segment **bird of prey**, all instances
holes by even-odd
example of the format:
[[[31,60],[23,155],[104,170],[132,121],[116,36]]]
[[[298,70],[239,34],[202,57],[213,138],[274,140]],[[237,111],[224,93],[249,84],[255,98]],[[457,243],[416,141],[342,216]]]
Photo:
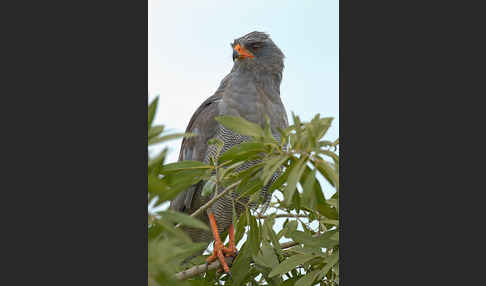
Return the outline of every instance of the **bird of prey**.
[[[250,141],[249,137],[238,134],[220,125],[214,118],[223,115],[239,116],[251,122],[264,126],[266,122],[265,115],[270,118],[272,133],[276,139],[281,140],[277,127],[284,128],[288,127],[288,121],[285,109],[280,97],[280,87],[284,65],[283,61],[284,55],[267,33],[255,31],[235,40],[231,44],[234,64],[232,70],[221,82],[219,87],[213,95],[204,101],[194,113],[185,131],[197,135],[183,139],[179,155],[179,161],[190,160],[208,163],[210,158],[217,154],[217,146],[208,144],[208,140],[216,137],[224,143],[220,154],[243,142]],[[207,209],[206,213],[201,214],[198,218],[210,226],[211,232],[193,228],[184,227],[183,229],[191,238],[195,242],[210,242],[215,239],[213,254],[207,259],[207,263],[219,260],[225,272],[229,273],[229,268],[223,256],[235,256],[237,252],[234,239],[234,227],[232,219],[233,203],[229,194],[220,198]],[[205,183],[201,181],[182,192],[170,203],[170,209],[190,214],[209,201],[212,197],[200,195]],[[220,237],[222,233],[227,230],[229,235],[229,247],[224,247]],[[244,206],[236,204],[237,218],[244,210]],[[270,201],[270,195],[264,193],[266,188],[262,191],[266,204]],[[223,190],[215,190],[213,196]]]

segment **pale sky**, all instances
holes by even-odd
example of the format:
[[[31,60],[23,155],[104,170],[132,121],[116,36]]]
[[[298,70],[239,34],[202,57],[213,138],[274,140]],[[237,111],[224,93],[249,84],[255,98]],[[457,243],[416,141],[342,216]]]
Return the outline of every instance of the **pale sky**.
[[[286,55],[281,88],[281,97],[291,122],[291,111],[308,121],[317,113],[327,117],[334,117],[333,124],[325,137],[330,140],[338,139],[339,132],[338,65],[338,0],[306,1],[256,1],[252,0],[238,1],[171,1],[149,0],[148,47],[148,80],[149,100],[160,94],[159,107],[155,120],[155,124],[162,124],[174,131],[183,132],[194,112],[201,103],[215,92],[224,76],[229,73],[233,64],[230,43],[235,39],[255,30],[267,32]],[[168,162],[173,162],[177,160],[180,144],[180,140],[168,144],[170,150]]]

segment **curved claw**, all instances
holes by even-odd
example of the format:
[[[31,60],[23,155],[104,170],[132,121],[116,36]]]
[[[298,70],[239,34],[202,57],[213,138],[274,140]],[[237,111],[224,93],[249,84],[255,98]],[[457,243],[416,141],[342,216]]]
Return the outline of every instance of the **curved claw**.
[[[210,263],[215,262],[217,258],[218,259],[222,267],[227,274],[229,271],[229,267],[226,262],[224,258],[227,253],[224,253],[228,250],[222,246],[223,245],[219,243],[215,243],[213,251],[213,254],[206,259],[206,266]]]
[[[206,259],[206,264],[208,264],[208,265],[213,262],[217,259],[217,255],[215,250],[213,250],[213,254]]]
[[[223,248],[223,252],[225,255],[227,257],[232,256],[230,257],[235,257],[237,255],[237,251],[236,247],[232,246],[233,247],[225,247]]]

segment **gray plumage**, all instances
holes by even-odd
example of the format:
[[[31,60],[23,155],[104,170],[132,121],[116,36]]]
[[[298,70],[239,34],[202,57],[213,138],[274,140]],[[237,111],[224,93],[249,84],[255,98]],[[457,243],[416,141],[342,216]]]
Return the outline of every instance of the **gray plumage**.
[[[265,115],[269,116],[271,124],[271,130],[275,137],[279,139],[277,127],[284,128],[289,127],[286,112],[280,97],[280,86],[284,66],[283,61],[284,55],[267,34],[255,31],[235,40],[231,45],[233,48],[238,44],[253,54],[253,58],[234,59],[234,65],[231,71],[222,81],[215,94],[202,103],[191,118],[186,131],[198,135],[183,140],[179,156],[179,161],[188,160],[202,161],[207,163],[211,155],[215,154],[214,146],[207,144],[209,139],[217,137],[224,142],[222,154],[235,145],[249,140],[250,138],[243,136],[225,128],[215,121],[214,116],[226,115],[239,116],[247,120],[265,126]],[[210,197],[202,197],[201,193],[204,182],[199,182],[180,194],[171,202],[170,209],[191,214],[212,198]],[[214,213],[216,221],[220,234],[228,228],[232,222],[232,201],[230,195],[221,197],[206,211]],[[194,242],[209,242],[213,239],[211,232],[190,228],[183,228]],[[197,218],[209,225],[208,215],[204,213]],[[245,209],[241,204],[235,204],[238,216]],[[271,197],[266,195],[266,204]]]

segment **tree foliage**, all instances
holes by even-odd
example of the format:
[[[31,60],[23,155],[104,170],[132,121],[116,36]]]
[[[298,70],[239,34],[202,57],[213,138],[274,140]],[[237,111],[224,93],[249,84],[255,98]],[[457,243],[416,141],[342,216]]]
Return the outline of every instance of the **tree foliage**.
[[[232,277],[214,269],[181,280],[175,274],[193,266],[203,264],[207,255],[201,255],[184,264],[184,259],[196,251],[206,249],[206,243],[194,243],[178,226],[183,225],[204,229],[209,228],[205,224],[189,215],[167,210],[149,214],[148,231],[148,267],[149,285],[298,285],[339,285],[339,158],[336,151],[339,141],[325,141],[324,137],[332,122],[332,118],[321,118],[318,114],[309,122],[302,122],[298,116],[293,115],[293,125],[284,130],[279,130],[283,142],[274,141],[268,120],[264,128],[238,117],[225,116],[215,118],[219,123],[241,134],[251,136],[254,140],[233,147],[216,160],[212,158],[209,164],[193,161],[166,163],[167,148],[148,159],[148,201],[156,200],[156,206],[166,203],[190,186],[202,180],[204,184],[203,193],[208,196],[218,188],[237,193],[239,197],[249,196],[251,201],[261,200],[260,191],[270,181],[273,174],[278,171],[280,175],[268,190],[274,195],[268,211],[264,214],[248,209],[238,219],[234,212],[235,238],[240,251],[231,265]],[[153,120],[157,107],[158,97],[148,107],[148,146],[191,134],[166,134],[162,125],[153,125]],[[241,172],[234,172],[239,165],[252,160],[258,160],[257,164]],[[336,192],[327,200],[324,195],[323,188],[330,186]],[[281,229],[275,229],[276,221],[285,219]],[[222,142],[213,139],[209,144],[216,144],[221,151]],[[246,240],[238,245],[246,233]]]

